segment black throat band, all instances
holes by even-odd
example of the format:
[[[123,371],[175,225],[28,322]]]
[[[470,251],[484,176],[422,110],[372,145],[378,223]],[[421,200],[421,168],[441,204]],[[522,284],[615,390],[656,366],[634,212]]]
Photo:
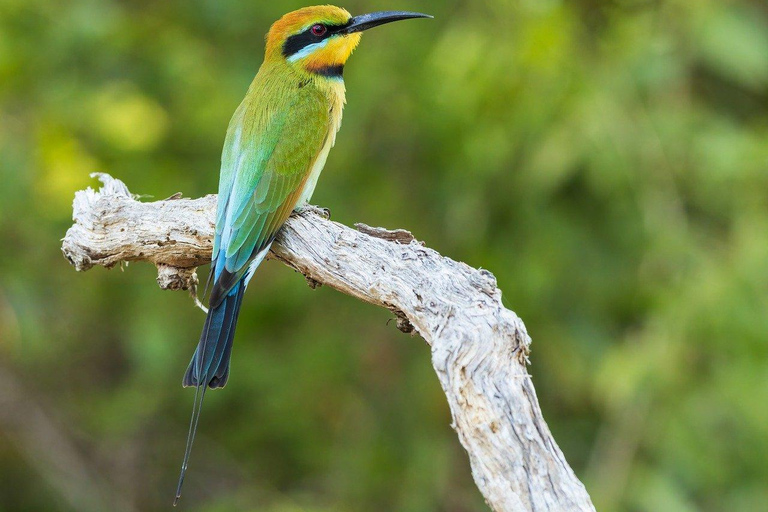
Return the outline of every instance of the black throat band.
[[[338,65],[325,66],[320,68],[309,70],[318,75],[330,78],[342,78],[343,76],[344,64],[336,64]]]

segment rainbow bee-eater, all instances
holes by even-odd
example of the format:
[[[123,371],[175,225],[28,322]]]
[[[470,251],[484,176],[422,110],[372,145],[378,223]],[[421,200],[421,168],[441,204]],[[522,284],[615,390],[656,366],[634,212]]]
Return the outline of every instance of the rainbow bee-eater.
[[[183,386],[197,388],[186,448],[174,505],[179,497],[206,389],[223,387],[227,383],[234,332],[244,292],[254,272],[265,257],[278,231],[294,209],[305,204],[310,199],[340,127],[345,97],[345,87],[342,75],[345,63],[360,41],[362,31],[390,22],[413,18],[429,18],[424,14],[398,11],[377,12],[353,17],[343,8],[328,5],[304,8],[287,14],[272,25],[267,35],[264,61],[229,124],[222,153],[215,232],[211,266],[209,308],[199,343],[183,379]]]

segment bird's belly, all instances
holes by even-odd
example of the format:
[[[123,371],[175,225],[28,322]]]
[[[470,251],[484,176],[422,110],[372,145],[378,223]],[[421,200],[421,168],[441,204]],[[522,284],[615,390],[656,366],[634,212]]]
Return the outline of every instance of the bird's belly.
[[[297,208],[308,203],[312,196],[317,184],[318,179],[325,164],[330,150],[333,145],[333,135],[329,134],[323,147],[317,157],[314,163],[304,186],[302,193],[296,206]]]

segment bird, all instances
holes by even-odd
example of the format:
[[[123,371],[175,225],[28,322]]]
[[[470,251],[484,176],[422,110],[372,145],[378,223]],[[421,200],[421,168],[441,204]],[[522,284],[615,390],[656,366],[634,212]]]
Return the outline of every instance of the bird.
[[[294,209],[304,206],[310,200],[340,126],[345,102],[344,65],[359,43],[363,31],[395,21],[433,16],[421,13],[402,11],[383,11],[353,16],[345,9],[329,5],[307,7],[285,14],[271,26],[266,37],[264,59],[244,98],[229,123],[222,152],[211,266],[208,282],[210,289],[208,311],[199,342],[183,379],[183,386],[196,388],[186,446],[173,506],[179,501],[206,390],[224,387],[228,381],[234,333],[244,293],[256,269],[263,261],[280,228]]]

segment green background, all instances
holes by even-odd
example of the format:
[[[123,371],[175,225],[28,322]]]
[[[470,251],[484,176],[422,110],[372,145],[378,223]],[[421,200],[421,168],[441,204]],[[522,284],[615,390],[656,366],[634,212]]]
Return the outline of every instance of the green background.
[[[348,2],[352,14],[396,8],[429,12],[436,19],[401,22],[367,32],[345,71],[348,103],[342,129],[314,197],[337,221],[406,228],[443,254],[495,273],[507,306],[520,314],[533,338],[530,370],[553,435],[601,511],[766,511],[768,483],[768,4],[762,0],[491,0],[472,2],[395,2]],[[262,59],[264,34],[273,20],[302,3],[233,0],[0,0],[0,511],[168,511],[182,455],[193,393],[179,386],[204,319],[186,294],[160,291],[150,264],[77,274],[60,254],[60,241],[70,223],[73,192],[95,183],[87,174],[103,170],[125,181],[133,192],[161,199],[179,191],[193,197],[215,191],[225,127]],[[473,481],[423,341],[396,331],[391,314],[325,288],[310,291],[301,276],[272,261],[257,273],[242,308],[228,388],[208,395],[180,510],[293,512],[350,511],[487,511]]]

